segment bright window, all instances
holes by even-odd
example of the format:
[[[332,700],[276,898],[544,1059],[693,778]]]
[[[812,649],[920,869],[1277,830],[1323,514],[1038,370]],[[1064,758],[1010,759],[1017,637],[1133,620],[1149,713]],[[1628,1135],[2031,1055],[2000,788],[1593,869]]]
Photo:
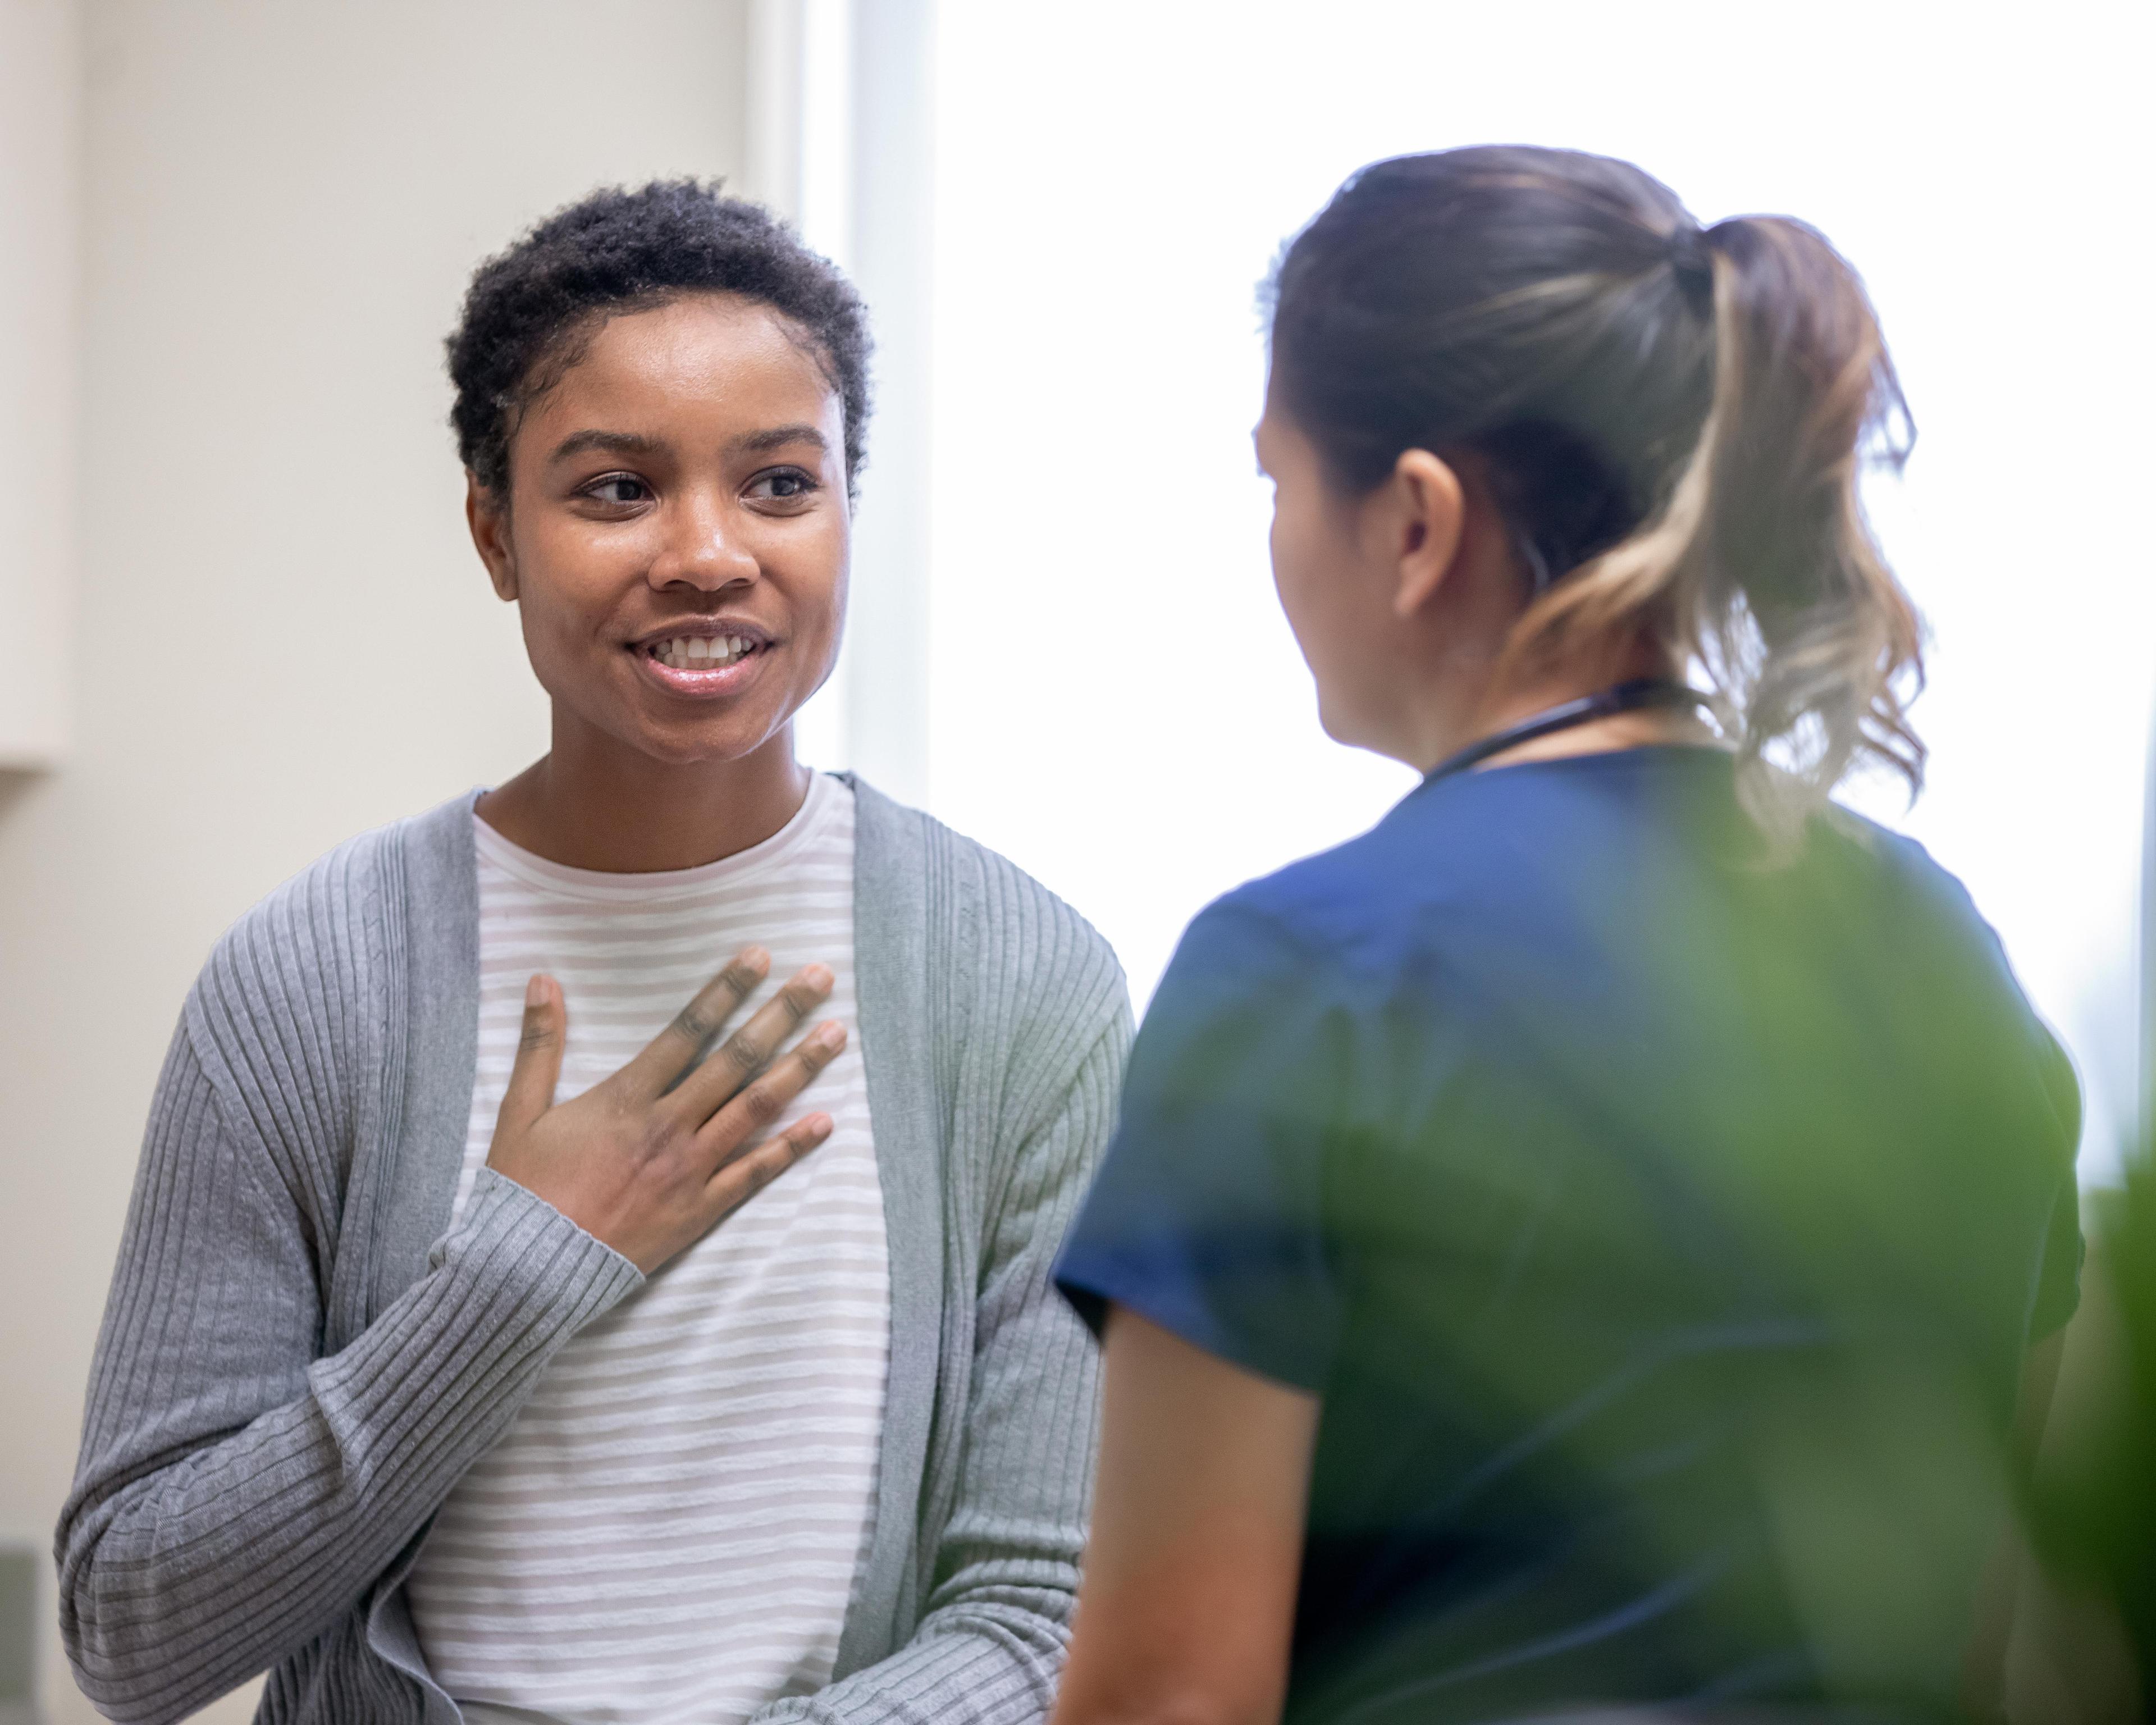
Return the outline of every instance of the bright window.
[[[2091,1093],[2087,1171],[2107,1168],[2135,1084],[2135,908],[2156,623],[2156,571],[2141,514],[2152,450],[2143,172],[2150,143],[2148,8],[2068,0],[2041,11],[1831,0],[1797,9],[1666,3],[1454,8],[1420,3],[1010,5],[1001,0],[942,0],[937,28],[933,541],[928,781],[936,812],[1034,871],[1092,917],[1117,947],[1142,1004],[1188,916],[1228,886],[1359,830],[1409,786],[1407,772],[1323,739],[1306,675],[1270,594],[1265,546],[1268,500],[1249,450],[1263,372],[1253,288],[1278,246],[1357,164],[1389,153],[1496,140],[1576,146],[1630,157],[1670,182],[1704,220],[1748,210],[1794,213],[1818,224],[1863,270],[1882,315],[1921,431],[1907,478],[1875,485],[1871,501],[1891,554],[1933,625],[1932,686],[1915,711],[1935,754],[1931,788],[1912,814],[1861,796],[1959,872],[2002,933],[2033,996],[2072,1044]]]

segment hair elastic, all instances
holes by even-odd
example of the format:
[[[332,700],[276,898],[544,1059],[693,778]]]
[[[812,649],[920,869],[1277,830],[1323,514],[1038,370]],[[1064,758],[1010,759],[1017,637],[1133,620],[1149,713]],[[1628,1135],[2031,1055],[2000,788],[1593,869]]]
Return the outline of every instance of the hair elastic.
[[[1696,309],[1711,313],[1713,301],[1713,247],[1707,230],[1688,223],[1675,229],[1668,237],[1667,258],[1681,287]]]

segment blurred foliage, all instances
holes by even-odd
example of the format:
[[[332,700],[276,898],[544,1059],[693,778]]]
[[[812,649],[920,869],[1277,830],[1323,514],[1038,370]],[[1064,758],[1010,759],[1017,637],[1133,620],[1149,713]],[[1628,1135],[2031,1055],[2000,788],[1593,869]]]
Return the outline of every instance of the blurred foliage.
[[[2090,1242],[2082,1308],[2070,1330],[2060,1382],[2035,1476],[2028,1524],[2035,1560],[2025,1586],[2009,1673],[2008,1712],[2016,1725],[2101,1725],[2147,1717],[2156,1697],[2156,1144],[2144,1142],[2127,1161],[2123,1187],[2092,1193],[2086,1212]]]

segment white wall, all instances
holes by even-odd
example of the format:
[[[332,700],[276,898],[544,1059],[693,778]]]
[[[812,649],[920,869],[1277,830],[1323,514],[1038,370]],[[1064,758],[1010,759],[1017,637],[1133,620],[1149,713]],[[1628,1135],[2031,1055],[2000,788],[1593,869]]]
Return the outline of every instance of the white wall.
[[[2135,923],[2145,762],[2156,694],[2156,555],[2139,518],[2155,446],[2156,329],[2143,311],[2156,245],[2141,210],[2156,122],[2145,89],[2156,9],[2132,0],[2062,0],[2041,9],[1943,8],[1933,0],[1816,0],[1798,10],[1690,0],[1446,8],[1419,0],[1350,0],[1317,29],[1309,0],[1240,0],[1229,28],[1214,0],[1096,0],[1084,8],[942,0],[940,29],[932,808],[1062,891],[1115,942],[1142,999],[1185,921],[1213,894],[1365,826],[1413,783],[1405,772],[1325,742],[1308,680],[1270,592],[1265,540],[1270,506],[1248,444],[1264,373],[1253,287],[1276,249],[1361,162],[1389,153],[1498,140],[1570,146],[1624,155],[1666,177],[1705,220],[1744,210],[1789,210],[1818,223],[1867,275],[1922,431],[1906,480],[1871,488],[1889,553],[1933,624],[1932,683],[1913,717],[1935,749],[1929,790],[1913,812],[1874,793],[1867,809],[1908,829],[1965,880],[2082,1065],[2088,1100],[2084,1177],[2112,1178],[2135,1095]]]
[[[874,337],[873,425],[855,508],[852,581],[846,638],[832,677],[797,717],[795,744],[803,758],[823,767],[857,770],[885,793],[919,805],[929,801],[930,531],[936,31],[938,0],[749,0],[748,166],[752,193],[794,222],[807,244],[847,270],[866,303]]]
[[[0,778],[0,1537],[46,1543],[72,1467],[82,1388],[151,1086],[184,989],[219,929],[266,889],[344,836],[515,769],[544,747],[544,706],[465,538],[439,349],[470,266],[536,216],[602,182],[737,171],[742,154],[743,5],[726,0],[367,0],[295,6],[282,0],[86,0],[84,8],[82,388],[74,745],[59,771]],[[13,36],[0,39],[0,147],[65,121],[64,97],[18,109]],[[89,1719],[53,1644],[44,1673],[50,1719]]]

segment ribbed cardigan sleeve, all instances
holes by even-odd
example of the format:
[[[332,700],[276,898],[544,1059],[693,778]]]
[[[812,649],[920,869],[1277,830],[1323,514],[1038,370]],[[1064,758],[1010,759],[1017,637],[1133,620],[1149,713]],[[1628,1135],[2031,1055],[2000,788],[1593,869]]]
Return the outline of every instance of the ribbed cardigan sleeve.
[[[1091,1337],[1052,1286],[1052,1266],[1111,1135],[1132,1026],[1121,973],[1105,942],[1073,913],[1026,880],[1029,927],[995,983],[1019,998],[1025,1027],[1014,1037],[973,1024],[980,1045],[1009,1052],[998,1122],[981,1132],[994,1145],[985,1187],[972,1368],[954,1506],[940,1528],[923,1530],[934,1543],[932,1585],[914,1633],[889,1657],[805,1698],[787,1699],[758,1712],[750,1724],[898,1725],[1032,1725],[1049,1715],[1065,1659],[1088,1522],[1099,1414],[1099,1358]],[[1007,885],[1024,880],[996,859]]]
[[[340,1352],[321,1358],[326,1294],[339,1221],[339,1145],[355,1113],[336,1039],[366,1009],[352,999],[298,1002],[280,990],[296,975],[334,994],[337,968],[295,927],[289,894],[282,942],[267,912],[228,942],[192,996],[157,1090],[89,1389],[79,1471],[56,1535],[63,1637],[80,1685],[105,1714],[121,1721],[175,1721],[304,1646],[355,1609],[471,1462],[501,1434],[560,1344],[642,1281],[633,1266],[519,1186],[484,1172],[456,1229],[435,1246],[429,1269]]]

